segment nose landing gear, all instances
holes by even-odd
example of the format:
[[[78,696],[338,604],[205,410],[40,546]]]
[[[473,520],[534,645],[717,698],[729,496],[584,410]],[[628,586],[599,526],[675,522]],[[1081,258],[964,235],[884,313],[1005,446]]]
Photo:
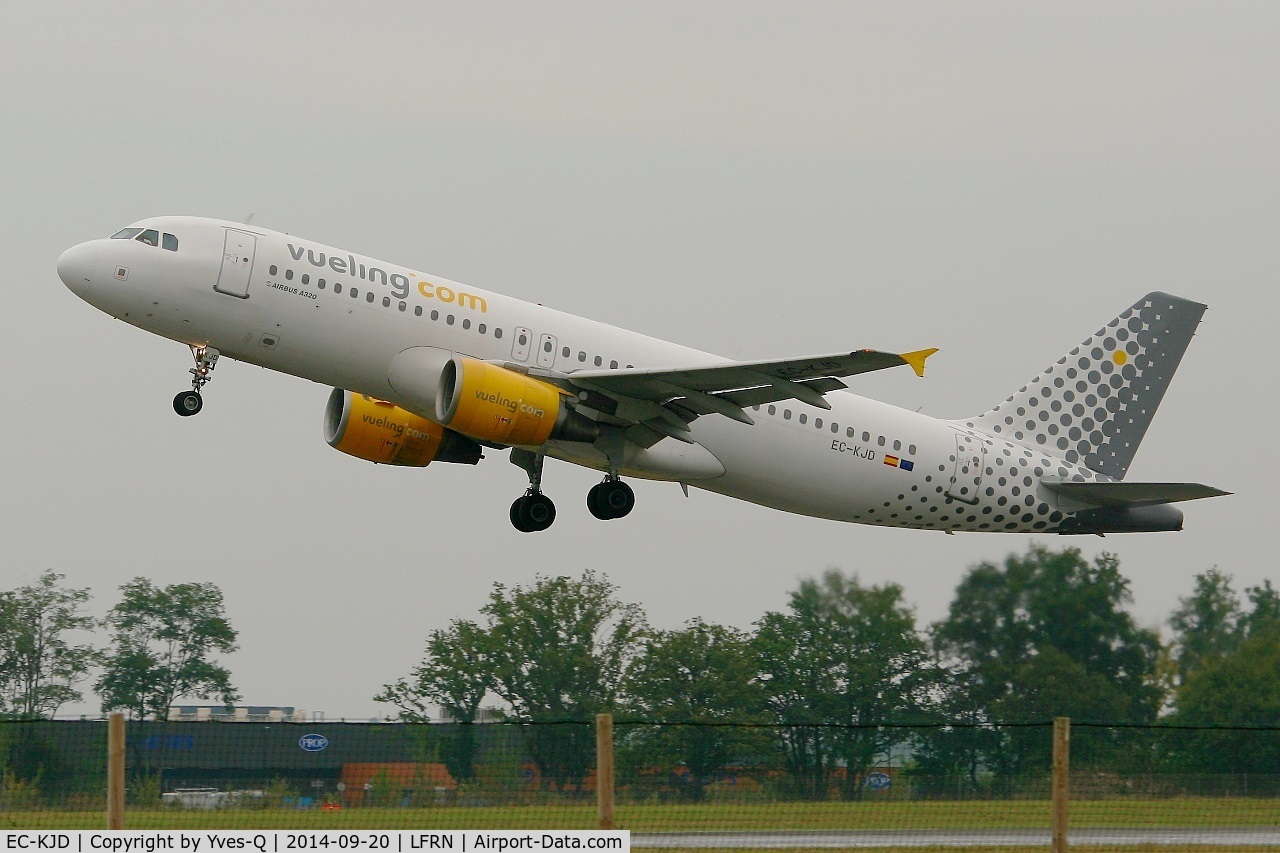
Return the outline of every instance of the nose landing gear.
[[[200,412],[203,404],[201,390],[211,379],[211,375],[220,354],[217,348],[191,345],[190,349],[197,365],[189,370],[192,375],[192,390],[180,392],[173,400],[173,408],[179,416],[191,416]]]
[[[201,395],[195,391],[184,391],[176,395],[173,401],[173,406],[176,413],[181,416],[189,416],[197,414],[201,411],[203,404]]]

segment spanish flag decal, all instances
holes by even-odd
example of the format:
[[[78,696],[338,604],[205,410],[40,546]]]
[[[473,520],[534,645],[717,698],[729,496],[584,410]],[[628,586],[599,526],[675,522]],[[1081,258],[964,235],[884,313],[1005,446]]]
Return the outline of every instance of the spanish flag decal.
[[[898,457],[890,455],[886,455],[884,458],[884,464],[888,465],[892,467],[898,467],[900,461]]]

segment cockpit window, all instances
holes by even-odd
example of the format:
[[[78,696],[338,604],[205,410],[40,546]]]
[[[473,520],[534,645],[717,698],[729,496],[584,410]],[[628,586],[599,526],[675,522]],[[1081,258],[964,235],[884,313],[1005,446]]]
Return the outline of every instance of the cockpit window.
[[[159,231],[152,229],[147,229],[137,236],[135,239],[148,245],[155,246],[159,246]]]
[[[162,239],[162,247],[167,250],[176,252],[178,248],[178,240],[176,236],[165,232]]]
[[[140,228],[125,228],[112,235],[111,239],[131,239],[140,233],[143,230]]]

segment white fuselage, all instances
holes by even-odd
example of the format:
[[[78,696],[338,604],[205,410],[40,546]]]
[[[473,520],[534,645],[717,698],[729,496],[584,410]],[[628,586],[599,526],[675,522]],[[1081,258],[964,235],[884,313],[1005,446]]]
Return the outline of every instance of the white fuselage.
[[[404,405],[388,378],[388,367],[398,352],[426,345],[497,363],[518,364],[571,374],[578,369],[685,368],[725,363],[724,358],[263,228],[196,217],[157,217],[134,225],[177,237],[176,252],[130,239],[102,239],[83,244],[65,254],[59,270],[75,294],[116,318],[178,342],[214,347],[227,357]],[[845,521],[936,530],[1053,531],[1064,513],[1077,509],[1040,484],[1041,476],[1095,480],[1097,474],[1056,455],[952,422],[935,419],[842,391],[826,394],[830,411],[793,400],[750,408],[753,426],[711,414],[693,421],[690,436],[724,466],[722,475],[695,464],[682,471],[678,454],[651,469],[635,459],[623,470],[627,475],[675,481],[790,512]],[[550,456],[602,468],[606,459],[587,444],[553,442],[542,449]],[[249,263],[234,264],[228,241],[247,244]]]

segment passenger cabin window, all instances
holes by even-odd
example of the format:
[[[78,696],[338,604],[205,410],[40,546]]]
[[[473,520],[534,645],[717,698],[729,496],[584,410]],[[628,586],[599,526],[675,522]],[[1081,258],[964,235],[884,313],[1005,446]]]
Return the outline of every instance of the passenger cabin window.
[[[178,239],[174,234],[164,233],[162,239],[162,247],[166,250],[177,252],[178,248]]]
[[[135,239],[138,241],[154,247],[159,245],[159,231],[152,229],[143,230]]]
[[[138,235],[143,230],[140,228],[125,228],[112,235],[111,239],[131,239]]]

